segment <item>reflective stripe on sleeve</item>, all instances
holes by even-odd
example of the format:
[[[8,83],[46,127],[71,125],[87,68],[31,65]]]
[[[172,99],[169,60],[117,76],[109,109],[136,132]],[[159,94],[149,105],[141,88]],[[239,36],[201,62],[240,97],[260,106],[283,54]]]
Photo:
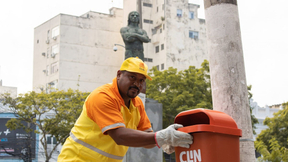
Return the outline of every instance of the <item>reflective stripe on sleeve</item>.
[[[117,160],[121,160],[125,157],[121,156],[118,156],[110,154],[99,149],[91,145],[80,140],[75,136],[74,135],[71,131],[70,133],[70,137],[76,142],[84,146],[85,147],[86,147],[100,154],[109,158],[115,159]]]
[[[150,128],[145,130],[143,131],[145,132],[153,132],[152,128]]]
[[[101,130],[102,132],[103,133],[108,130],[112,128],[121,127],[125,127],[125,124],[123,123],[116,123],[105,127]]]

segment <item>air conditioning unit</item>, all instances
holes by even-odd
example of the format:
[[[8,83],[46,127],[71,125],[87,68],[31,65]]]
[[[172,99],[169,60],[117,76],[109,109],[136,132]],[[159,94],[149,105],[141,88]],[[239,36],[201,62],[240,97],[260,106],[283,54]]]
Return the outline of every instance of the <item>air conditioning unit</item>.
[[[55,85],[55,83],[54,82],[50,82],[47,84],[51,85]]]
[[[198,36],[194,36],[194,40],[198,40]]]
[[[46,73],[46,70],[43,70],[44,73]]]
[[[47,39],[46,42],[46,44],[49,44],[49,39]]]
[[[51,53],[51,58],[55,58],[56,54],[57,53]]]
[[[47,55],[43,52],[42,55],[43,56]]]
[[[51,38],[55,40],[57,39],[57,36],[55,36],[53,37]]]

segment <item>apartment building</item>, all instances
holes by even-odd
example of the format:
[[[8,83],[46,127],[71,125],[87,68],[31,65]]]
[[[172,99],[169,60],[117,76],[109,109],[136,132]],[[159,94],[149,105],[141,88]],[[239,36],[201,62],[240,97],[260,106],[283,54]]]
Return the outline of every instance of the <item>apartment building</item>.
[[[270,118],[274,117],[274,113],[278,112],[279,110],[283,110],[282,104],[279,104],[270,106],[266,105],[267,106],[263,107],[258,106],[257,102],[254,102],[251,98],[250,101],[250,105],[253,109],[252,111],[252,115],[254,115],[257,119],[259,123],[254,125],[256,126],[256,130],[255,128],[256,135],[253,135],[253,139],[256,140],[257,136],[261,133],[261,131],[266,129],[269,127],[266,125],[264,125],[264,122],[265,118],[269,117]]]
[[[34,29],[34,50],[33,73],[33,90],[38,92],[52,88],[63,90],[70,88],[82,91],[89,92],[102,85],[111,82],[120,66],[123,61],[124,53],[124,49],[122,48],[116,53],[112,50],[115,43],[122,44],[122,39],[119,31],[122,26],[123,16],[123,10],[115,8],[110,9],[110,14],[101,13],[90,11],[80,16],[75,16],[64,14],[60,14],[43,23]]]
[[[182,70],[188,69],[189,66],[194,66],[199,69],[203,60],[208,58],[206,35],[206,30],[205,19],[198,19],[198,11],[199,5],[188,3],[188,0],[139,0],[132,3],[128,0],[123,0],[124,19],[127,20],[129,12],[135,10],[139,12],[142,20],[140,25],[147,33],[152,42],[144,44],[144,54],[145,60],[149,67],[155,66],[160,70],[165,70],[169,67],[173,67]],[[127,23],[124,20],[124,25]]]

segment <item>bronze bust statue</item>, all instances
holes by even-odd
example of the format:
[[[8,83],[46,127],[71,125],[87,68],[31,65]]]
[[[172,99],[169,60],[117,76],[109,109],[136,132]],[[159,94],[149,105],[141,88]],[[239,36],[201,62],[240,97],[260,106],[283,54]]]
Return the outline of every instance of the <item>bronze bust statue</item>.
[[[128,26],[124,27],[121,28],[120,32],[122,37],[125,44],[125,59],[129,58],[130,57],[137,57],[144,61],[144,53],[143,42],[146,43],[150,42],[150,40],[148,36],[147,35],[146,31],[140,28],[139,27],[140,20],[139,15],[139,14],[137,11],[133,11],[129,13],[128,18]]]

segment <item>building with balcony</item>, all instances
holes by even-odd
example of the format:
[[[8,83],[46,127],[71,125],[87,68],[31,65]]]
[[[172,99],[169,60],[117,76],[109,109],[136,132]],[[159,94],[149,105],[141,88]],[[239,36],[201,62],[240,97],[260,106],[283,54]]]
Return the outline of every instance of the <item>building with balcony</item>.
[[[189,66],[194,66],[197,68],[201,67],[201,64],[205,59],[208,60],[207,44],[206,37],[206,28],[205,19],[198,19],[198,11],[199,5],[188,3],[188,0],[181,1],[175,0],[168,0],[170,1],[160,0],[155,1],[149,0],[139,0],[135,1],[123,0],[124,20],[124,25],[128,25],[126,24],[129,12],[136,10],[140,13],[141,19],[140,27],[146,31],[151,41],[150,43],[144,43],[144,56],[148,67],[156,66],[160,70],[165,70],[171,67],[177,68],[178,71],[188,69]]]

